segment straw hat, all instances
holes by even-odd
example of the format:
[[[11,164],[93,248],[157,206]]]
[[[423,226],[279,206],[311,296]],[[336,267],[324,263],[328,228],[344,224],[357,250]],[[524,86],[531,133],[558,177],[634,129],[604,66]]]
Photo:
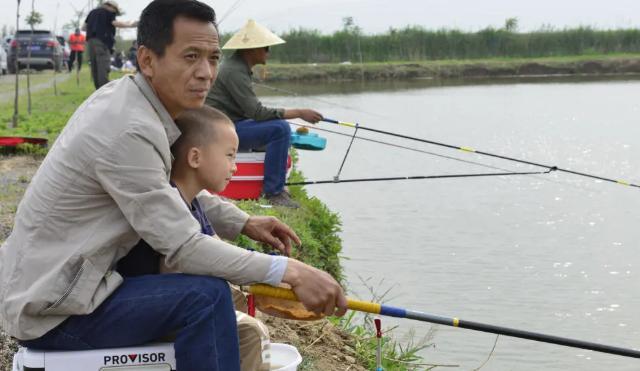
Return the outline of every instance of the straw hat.
[[[222,49],[252,49],[286,43],[285,41],[264,27],[256,23],[254,20],[250,19],[243,28],[233,35],[229,41],[224,45]]]
[[[116,14],[119,15],[123,14],[122,13],[121,9],[118,5],[116,1],[112,0],[108,0],[103,2],[103,5],[106,5],[110,6],[116,10]]]

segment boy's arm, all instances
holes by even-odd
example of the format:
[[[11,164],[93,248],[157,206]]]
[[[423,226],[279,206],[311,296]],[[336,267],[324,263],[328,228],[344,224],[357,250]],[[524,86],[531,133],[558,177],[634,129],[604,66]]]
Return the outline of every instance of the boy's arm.
[[[217,234],[222,238],[232,240],[236,238],[241,232],[249,218],[249,214],[241,210],[232,203],[223,200],[218,196],[212,194],[205,189],[196,196],[202,208]]]

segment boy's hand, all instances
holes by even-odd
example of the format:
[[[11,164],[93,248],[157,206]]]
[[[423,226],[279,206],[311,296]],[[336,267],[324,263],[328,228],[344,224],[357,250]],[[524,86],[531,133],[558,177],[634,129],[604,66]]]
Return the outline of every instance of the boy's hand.
[[[291,239],[299,246],[301,243],[300,239],[292,229],[273,216],[250,216],[242,230],[243,234],[256,241],[265,243],[280,251],[284,256],[289,256],[291,252]]]

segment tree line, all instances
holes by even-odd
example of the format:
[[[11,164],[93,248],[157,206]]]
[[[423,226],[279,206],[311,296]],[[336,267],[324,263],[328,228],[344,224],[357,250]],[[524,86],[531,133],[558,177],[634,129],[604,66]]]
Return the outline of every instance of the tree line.
[[[430,30],[417,26],[411,26],[400,29],[391,29],[384,33],[371,35],[363,34],[357,26],[345,26],[342,30],[326,35],[317,30],[299,29],[292,30],[280,35],[287,43],[271,48],[270,53],[271,60],[283,63],[308,63],[375,62],[499,58],[521,58],[640,52],[640,29],[599,30],[589,27],[580,27],[560,30],[546,29],[530,32],[517,32],[512,19],[508,19],[504,28],[487,28],[474,33],[451,29]],[[232,34],[222,34],[223,43]]]

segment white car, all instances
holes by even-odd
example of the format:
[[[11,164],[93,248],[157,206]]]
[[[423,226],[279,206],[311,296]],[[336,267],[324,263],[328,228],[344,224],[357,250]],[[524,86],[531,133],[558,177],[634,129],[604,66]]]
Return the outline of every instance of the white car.
[[[0,75],[5,75],[7,72],[7,54],[4,49],[0,47]]]

